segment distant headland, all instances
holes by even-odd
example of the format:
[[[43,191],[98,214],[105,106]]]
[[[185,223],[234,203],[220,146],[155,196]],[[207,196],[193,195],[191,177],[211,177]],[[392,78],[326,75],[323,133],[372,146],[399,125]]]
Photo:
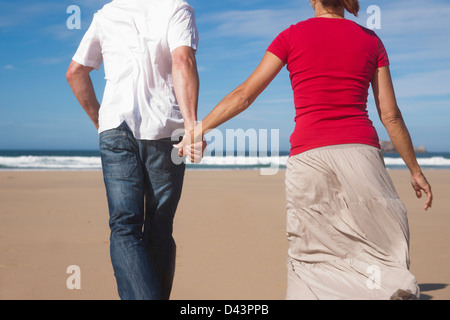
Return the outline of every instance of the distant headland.
[[[391,141],[382,140],[384,141],[380,141],[381,149],[383,153],[397,153],[397,152],[394,146]],[[414,147],[415,154],[416,153],[427,153],[425,146],[422,146],[418,147]]]

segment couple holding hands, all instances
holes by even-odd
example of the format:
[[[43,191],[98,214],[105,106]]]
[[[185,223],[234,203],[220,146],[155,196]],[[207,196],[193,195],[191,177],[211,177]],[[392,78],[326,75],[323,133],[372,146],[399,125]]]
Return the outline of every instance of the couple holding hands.
[[[368,91],[371,85],[380,118],[397,150],[410,170],[412,186],[419,198],[424,191],[427,197],[425,211],[432,206],[431,188],[417,162],[410,136],[397,105],[389,68],[389,59],[383,43],[374,32],[344,18],[346,11],[357,16],[360,7],[357,0],[310,0],[315,15],[307,20],[298,22],[280,33],[271,43],[257,68],[243,83],[224,98],[201,122],[197,122],[199,82],[195,56],[198,43],[198,35],[193,8],[183,0],[113,0],[96,13],[67,71],[67,79],[76,97],[98,130],[104,180],[108,199],[111,259],[121,299],[169,299],[175,270],[176,245],[172,235],[174,217],[181,194],[186,164],[175,164],[171,158],[173,147],[179,148],[179,156],[185,156],[195,162],[201,157],[206,146],[203,135],[239,114],[250,106],[285,66],[290,73],[295,105],[295,128],[290,140],[291,151],[286,170],[287,236],[289,242],[286,299],[417,299],[420,293],[415,277],[409,272],[409,229],[406,210],[395,189],[385,167],[377,133],[367,113]],[[98,70],[103,62],[107,81],[102,103],[98,102],[89,74],[94,69]],[[185,130],[184,138],[174,146],[171,133],[181,128]],[[380,273],[376,284],[368,286],[373,269]]]

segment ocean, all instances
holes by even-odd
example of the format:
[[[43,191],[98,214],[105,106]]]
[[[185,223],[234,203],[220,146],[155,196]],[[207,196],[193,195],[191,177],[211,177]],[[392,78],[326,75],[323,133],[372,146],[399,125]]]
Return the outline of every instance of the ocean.
[[[37,171],[48,170],[52,171],[65,170],[71,171],[73,170],[90,171],[101,170],[101,164],[100,155],[98,150],[65,151],[61,150],[54,151],[38,150],[0,150],[0,171]],[[187,163],[187,170],[248,170],[266,168],[275,168],[284,169],[290,152],[280,152],[279,156],[275,157],[251,155],[217,156],[208,156],[203,159],[201,164],[195,164]],[[446,152],[428,152],[430,153],[417,154],[418,161],[423,169],[450,169],[450,153]],[[408,169],[398,154],[392,153],[387,153],[383,155],[387,169]]]

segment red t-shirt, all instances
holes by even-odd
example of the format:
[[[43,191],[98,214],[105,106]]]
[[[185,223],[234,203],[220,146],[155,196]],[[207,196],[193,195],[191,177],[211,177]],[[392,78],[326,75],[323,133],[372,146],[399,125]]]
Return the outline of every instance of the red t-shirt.
[[[279,34],[269,47],[268,51],[276,55],[287,65],[294,94],[294,101],[296,110],[295,129],[291,137],[291,156],[315,148],[332,145],[354,143],[366,144],[380,148],[379,140],[376,130],[368,116],[367,107],[368,91],[376,69],[388,65],[389,61],[387,54],[382,42],[374,32],[357,24],[351,20],[326,18],[312,18],[292,26]]]

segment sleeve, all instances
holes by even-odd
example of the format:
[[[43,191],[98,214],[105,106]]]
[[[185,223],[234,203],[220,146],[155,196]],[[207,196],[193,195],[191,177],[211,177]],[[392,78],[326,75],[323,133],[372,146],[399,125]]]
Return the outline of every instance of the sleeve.
[[[168,41],[171,52],[177,48],[181,46],[187,46],[197,50],[199,39],[198,31],[197,29],[195,15],[193,8],[186,3],[185,3],[176,10],[169,23],[168,34]]]
[[[288,61],[289,53],[289,35],[290,29],[287,29],[279,34],[273,41],[268,48],[267,51],[272,53],[278,57],[285,65]]]
[[[102,51],[97,28],[96,25],[96,20],[95,15],[93,21],[84,36],[73,58],[72,59],[82,65],[95,68],[97,70],[99,69],[103,61]]]
[[[390,64],[388,55],[384,45],[380,38],[377,37],[378,41],[378,64],[378,68],[385,67],[383,66],[387,66]]]

